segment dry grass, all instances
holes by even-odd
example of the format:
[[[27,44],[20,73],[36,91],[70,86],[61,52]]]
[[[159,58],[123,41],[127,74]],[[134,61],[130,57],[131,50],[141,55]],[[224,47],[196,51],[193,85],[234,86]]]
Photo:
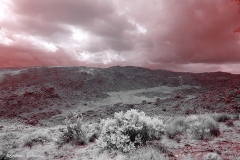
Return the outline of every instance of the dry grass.
[[[152,147],[148,146],[144,147],[142,147],[133,152],[129,153],[129,154],[126,160],[168,160],[168,158],[164,156],[165,155],[159,153],[157,150]]]

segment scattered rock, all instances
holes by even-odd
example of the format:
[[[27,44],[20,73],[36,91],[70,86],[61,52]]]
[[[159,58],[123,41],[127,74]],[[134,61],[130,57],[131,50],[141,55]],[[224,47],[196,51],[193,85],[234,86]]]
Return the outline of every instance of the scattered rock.
[[[174,98],[183,98],[182,95],[175,95]]]
[[[146,102],[148,101],[144,100],[142,101],[142,105],[144,105],[148,103]]]
[[[220,134],[220,129],[218,128],[213,128],[215,129],[210,129],[210,134],[213,136],[218,137]]]
[[[192,110],[189,109],[185,111],[185,114],[190,115],[190,114],[194,114],[195,112],[196,111]]]

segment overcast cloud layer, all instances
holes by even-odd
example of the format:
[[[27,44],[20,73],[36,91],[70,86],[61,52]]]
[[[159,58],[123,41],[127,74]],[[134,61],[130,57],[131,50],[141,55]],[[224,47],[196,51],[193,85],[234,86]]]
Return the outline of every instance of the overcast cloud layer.
[[[116,0],[43,0],[36,1],[29,0],[1,0],[0,5],[0,68],[11,67],[48,66],[83,66],[106,67],[117,65],[126,66],[126,65],[146,67],[153,69],[164,69],[173,71],[188,72],[202,72],[221,71],[235,73],[240,73],[240,15],[238,11],[239,7],[236,2],[232,2],[228,0],[135,0],[128,1]]]

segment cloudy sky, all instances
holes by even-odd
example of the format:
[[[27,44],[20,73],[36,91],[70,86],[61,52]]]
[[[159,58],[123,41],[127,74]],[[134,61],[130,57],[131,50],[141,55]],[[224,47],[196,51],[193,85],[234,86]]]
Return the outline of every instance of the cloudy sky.
[[[117,65],[124,66],[135,66],[146,67],[152,69],[161,69],[184,72],[203,72],[222,71],[240,74],[240,21],[239,4],[230,0],[129,0],[44,0],[0,0],[0,68],[11,67],[48,66],[79,66],[108,67]]]

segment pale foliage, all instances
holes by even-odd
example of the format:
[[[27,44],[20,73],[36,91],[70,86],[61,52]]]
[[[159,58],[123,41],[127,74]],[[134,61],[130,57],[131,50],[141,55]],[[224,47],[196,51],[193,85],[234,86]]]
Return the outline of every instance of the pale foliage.
[[[187,130],[188,128],[188,133],[193,137],[191,138],[198,139],[207,139],[211,137],[211,133],[210,131],[214,129],[217,129],[218,125],[218,123],[210,116],[206,114],[202,114],[204,115],[191,115],[187,117],[186,118],[184,122],[186,125]]]
[[[162,121],[157,118],[153,118],[146,116],[144,112],[139,112],[136,110],[132,109],[124,113],[122,111],[114,114],[114,118],[109,118],[101,121],[101,133],[99,138],[97,141],[98,146],[99,146],[103,149],[116,150],[120,150],[123,152],[128,152],[136,149],[136,146],[140,146],[145,144],[148,140],[160,139],[161,135],[165,133],[165,126]]]

